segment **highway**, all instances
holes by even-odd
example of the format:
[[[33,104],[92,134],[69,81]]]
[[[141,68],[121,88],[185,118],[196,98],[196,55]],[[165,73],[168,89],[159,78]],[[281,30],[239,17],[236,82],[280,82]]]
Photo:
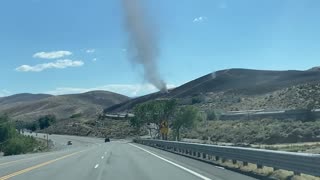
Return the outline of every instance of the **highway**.
[[[231,180],[235,179],[240,180],[249,180],[253,178],[212,165],[182,156],[150,147],[129,142],[124,140],[112,141],[109,143],[104,143],[103,139],[73,136],[53,135],[48,136],[54,142],[55,146],[54,150],[50,152],[21,155],[0,157],[0,180],[57,180],[63,179],[66,180],[101,180],[105,179],[120,180],[162,180],[166,179],[185,180],[194,180],[198,179],[209,180]],[[74,143],[70,147],[66,144],[70,140]],[[40,137],[44,134],[38,134]]]

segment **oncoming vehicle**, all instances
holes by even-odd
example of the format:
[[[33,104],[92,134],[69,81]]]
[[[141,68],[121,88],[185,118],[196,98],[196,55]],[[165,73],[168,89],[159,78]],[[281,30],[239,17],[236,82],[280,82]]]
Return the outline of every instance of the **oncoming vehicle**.
[[[68,141],[67,144],[68,145],[72,145],[72,141]]]
[[[105,142],[110,142],[110,138],[105,138]]]

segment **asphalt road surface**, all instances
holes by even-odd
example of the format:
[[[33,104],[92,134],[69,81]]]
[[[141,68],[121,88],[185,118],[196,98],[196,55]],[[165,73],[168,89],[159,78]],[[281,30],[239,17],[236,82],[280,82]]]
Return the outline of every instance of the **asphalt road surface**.
[[[56,147],[52,152],[0,157],[0,180],[12,179],[13,180],[102,180],[106,179],[119,180],[164,180],[168,179],[181,180],[194,180],[198,179],[209,180],[249,180],[253,178],[218,167],[202,162],[175,154],[150,147],[131,143],[127,141],[113,141],[109,143],[104,143],[103,139],[72,136],[53,135],[49,135],[49,139],[53,141]],[[74,143],[70,147],[66,144],[70,140]],[[45,138],[43,134],[38,134],[38,136]]]

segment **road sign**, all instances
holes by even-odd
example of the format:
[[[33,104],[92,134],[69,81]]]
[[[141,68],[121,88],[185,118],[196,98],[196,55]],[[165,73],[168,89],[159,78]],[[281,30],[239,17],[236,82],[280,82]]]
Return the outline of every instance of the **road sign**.
[[[162,136],[163,141],[164,140],[167,140],[168,130],[168,122],[166,121],[162,121],[161,125],[160,126],[160,132]]]

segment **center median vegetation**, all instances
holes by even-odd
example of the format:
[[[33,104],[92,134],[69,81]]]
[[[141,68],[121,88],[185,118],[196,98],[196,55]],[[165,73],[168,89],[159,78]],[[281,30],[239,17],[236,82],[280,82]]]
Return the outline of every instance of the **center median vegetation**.
[[[171,135],[170,139],[180,140],[180,131],[183,129],[191,129],[197,122],[201,120],[198,109],[193,106],[178,106],[176,100],[169,100],[163,99],[161,100],[156,100],[136,105],[134,108],[134,112],[135,116],[130,119],[131,125],[135,127],[137,131],[142,131],[140,130],[146,129],[149,131],[149,135],[153,138],[158,138],[162,137],[162,139],[167,139],[168,131],[170,127],[173,133],[168,133]]]
[[[5,156],[10,155],[25,154],[24,153],[40,151],[44,149],[44,143],[35,139],[34,137],[26,136],[22,135],[19,130],[16,130],[16,124],[10,121],[8,116],[4,115],[0,115],[0,151],[1,153],[2,151]]]

